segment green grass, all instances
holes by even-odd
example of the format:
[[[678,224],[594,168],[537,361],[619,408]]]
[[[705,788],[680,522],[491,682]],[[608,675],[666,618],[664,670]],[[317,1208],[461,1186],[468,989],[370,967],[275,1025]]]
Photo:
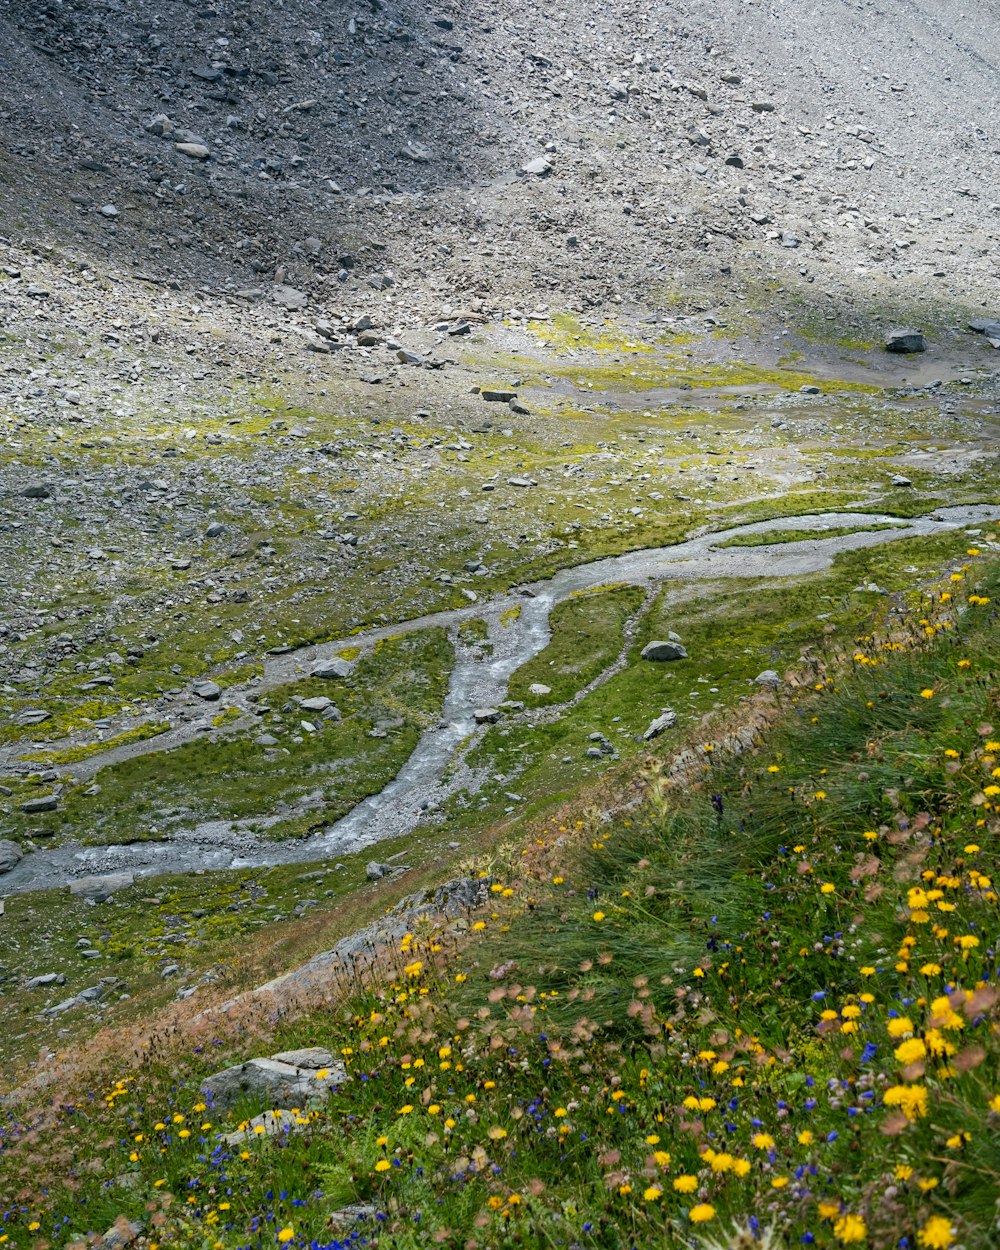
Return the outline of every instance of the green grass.
[[[69,790],[58,811],[32,817],[12,811],[5,821],[19,837],[74,837],[93,843],[157,840],[177,825],[209,820],[245,820],[277,816],[277,821],[260,820],[259,831],[275,838],[303,835],[328,825],[390,781],[414,749],[422,731],[440,712],[454,655],[444,630],[431,630],[382,642],[360,660],[349,678],[341,680],[305,679],[262,698],[266,713],[255,730],[218,739],[199,739],[168,751],[139,756],[101,769],[95,778],[100,791],[89,795],[90,781]],[[295,700],[320,695],[331,697],[342,715],[338,721],[302,711]],[[256,741],[263,732],[277,739],[271,746]]]
[[[927,594],[784,699],[778,721],[752,749],[734,757],[720,740],[694,744],[687,775],[676,785],[649,769],[642,803],[618,811],[582,800],[560,817],[522,826],[482,863],[490,900],[467,927],[408,936],[384,981],[341,985],[339,996],[289,1019],[255,1020],[246,1034],[159,1035],[129,1059],[108,1056],[90,1084],[28,1122],[14,1107],[2,1140],[0,1175],[25,1198],[2,1217],[13,1246],[30,1245],[29,1223],[43,1236],[100,1232],[118,1215],[156,1214],[157,1246],[332,1245],[331,1215],[346,1202],[370,1202],[380,1214],[368,1242],[408,1250],[439,1242],[503,1247],[572,1244],[584,1250],[679,1246],[702,1234],[727,1239],[753,1215],[780,1246],[916,1245],[989,1247],[1000,1180],[996,1154],[1000,1007],[994,950],[997,906],[989,841],[996,823],[995,675],[1000,665],[993,602],[1000,572],[976,565],[940,593]],[[242,1057],[297,1044],[323,1044],[342,1056],[353,1079],[329,1098],[303,1109],[301,1129],[282,1140],[215,1149],[228,1124],[198,1097],[199,1077]],[[133,1174],[129,1190],[107,1185],[118,1174]],[[249,1099],[233,1119],[259,1108]]]
[[[752,547],[790,543],[821,538],[839,537],[860,532],[874,532],[897,528],[897,524],[890,523],[866,525],[832,527],[820,530],[774,530],[762,533],[738,535],[716,545],[720,548],[739,547]]]
[[[619,656],[623,643],[623,633],[626,622],[641,607],[645,596],[640,587],[620,587],[576,595],[556,605],[550,616],[551,641],[538,655],[514,672],[509,682],[509,698],[524,701],[527,706],[541,706],[566,702],[598,676]],[[543,695],[532,694],[531,684],[548,685],[550,693]]]

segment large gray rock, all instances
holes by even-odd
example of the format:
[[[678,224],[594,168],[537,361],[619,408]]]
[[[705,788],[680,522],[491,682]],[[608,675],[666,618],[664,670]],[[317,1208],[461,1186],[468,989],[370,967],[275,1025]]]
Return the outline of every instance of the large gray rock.
[[[216,701],[221,697],[222,689],[215,681],[206,680],[195,682],[192,688],[194,694],[200,698],[207,701]]]
[[[0,840],[0,874],[10,871],[18,864],[23,857],[23,853],[17,843],[9,840]]]
[[[642,649],[641,658],[652,661],[669,661],[686,658],[688,653],[680,642],[667,640],[655,640],[650,642]]]
[[[98,903],[105,902],[116,893],[133,885],[134,881],[133,874],[128,871],[102,875],[93,875],[80,878],[69,883],[69,892],[73,895],[93,900]]]
[[[650,741],[675,725],[677,720],[676,713],[671,709],[666,709],[663,714],[652,721],[643,734],[643,740]]]
[[[777,671],[773,670],[764,670],[754,678],[754,682],[761,686],[777,688],[781,683],[781,679]]]
[[[909,354],[920,353],[926,351],[926,346],[923,334],[919,331],[911,328],[898,328],[890,331],[886,337],[885,344],[885,350],[892,353]]]
[[[21,811],[27,814],[38,814],[53,811],[58,808],[59,800],[59,796],[50,794],[26,801],[20,804]]]
[[[331,1069],[340,1062],[335,1055],[327,1049],[323,1047],[316,1046],[296,1049],[277,1053],[271,1056],[273,1060],[289,1064],[298,1068],[312,1070]]]
[[[256,1058],[216,1073],[202,1083],[202,1089],[217,1110],[226,1111],[243,1099],[262,1101],[271,1109],[304,1107],[310,1099],[325,1097],[331,1089],[343,1084],[349,1079],[345,1066],[338,1061],[327,1068],[302,1067],[274,1058]]]
[[[349,676],[354,668],[354,663],[337,656],[322,660],[317,660],[313,665],[310,671],[310,676],[322,678],[343,678]]]

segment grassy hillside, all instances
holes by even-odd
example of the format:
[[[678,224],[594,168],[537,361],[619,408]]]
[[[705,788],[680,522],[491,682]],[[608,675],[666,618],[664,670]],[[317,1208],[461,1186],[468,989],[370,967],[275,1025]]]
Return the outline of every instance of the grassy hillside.
[[[123,1217],[142,1225],[134,1244],[222,1249],[247,1246],[665,1247],[693,1244],[969,1248],[997,1245],[1000,1180],[1000,996],[997,991],[998,896],[994,889],[1000,772],[996,595],[1000,572],[971,554],[965,571],[848,654],[819,665],[815,682],[788,697],[776,724],[754,748],[736,756],[717,742],[693,743],[686,770],[671,777],[650,766],[641,805],[609,815],[604,804],[523,832],[475,868],[490,884],[491,906],[445,931],[415,931],[391,955],[387,978],[331,986],[325,1001],[281,1020],[249,1007],[235,1029],[221,1021],[151,1035],[140,1049],[93,1058],[89,1081],[10,1108],[0,1134],[0,1238],[13,1247],[85,1243]],[[263,1106],[239,1105],[226,1122],[199,1093],[200,1078],[242,1057],[318,1043],[343,1057],[352,1078],[324,1102],[302,1108],[289,1132],[227,1147],[219,1138]],[[354,1224],[343,1208],[364,1203],[370,1218]]]

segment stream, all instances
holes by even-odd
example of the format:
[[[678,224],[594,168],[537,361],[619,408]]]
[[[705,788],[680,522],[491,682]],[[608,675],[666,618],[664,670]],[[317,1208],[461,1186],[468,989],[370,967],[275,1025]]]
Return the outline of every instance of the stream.
[[[82,875],[129,871],[137,876],[324,861],[412,831],[449,795],[467,786],[470,776],[461,769],[465,754],[486,730],[475,723],[475,708],[495,707],[505,699],[510,674],[544,649],[550,638],[549,619],[553,606],[573,593],[615,583],[795,577],[825,570],[839,552],[1000,520],[999,506],[974,505],[944,508],[886,529],[788,543],[724,549],[719,546],[732,538],[778,530],[821,532],[834,527],[883,525],[900,521],[889,514],[841,513],[779,518],[707,534],[669,547],[639,551],[582,564],[496,599],[353,635],[348,641],[353,646],[367,646],[380,638],[435,627],[455,629],[467,619],[485,619],[494,653],[484,660],[456,641],[455,660],[440,720],[424,733],[401,771],[380,792],[362,801],[331,827],[308,838],[274,842],[259,838],[245,827],[249,822],[210,821],[177,833],[169,840],[110,846],[88,846],[72,843],[31,853],[3,877],[0,889],[5,894],[59,887]],[[335,654],[345,641],[316,645],[266,660],[263,687],[272,687],[299,678],[315,659]],[[165,749],[182,741],[181,732],[136,744],[133,753]],[[87,762],[93,771],[113,761],[111,752]],[[520,608],[518,619],[510,620],[510,608]]]

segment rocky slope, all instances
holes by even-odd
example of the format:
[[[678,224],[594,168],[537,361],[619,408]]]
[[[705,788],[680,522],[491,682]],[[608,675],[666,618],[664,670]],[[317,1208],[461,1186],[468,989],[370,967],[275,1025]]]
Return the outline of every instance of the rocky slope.
[[[624,0],[591,7],[413,3],[186,3],[181,0],[30,3],[14,0],[0,21],[0,113],[4,121],[3,217],[8,235],[59,242],[168,282],[227,291],[284,281],[335,304],[357,289],[385,289],[402,307],[433,309],[646,299],[655,288],[786,276],[870,296],[968,301],[988,294],[997,280],[998,139],[993,109],[999,76],[996,25],[987,0],[898,4],[631,3]]]

